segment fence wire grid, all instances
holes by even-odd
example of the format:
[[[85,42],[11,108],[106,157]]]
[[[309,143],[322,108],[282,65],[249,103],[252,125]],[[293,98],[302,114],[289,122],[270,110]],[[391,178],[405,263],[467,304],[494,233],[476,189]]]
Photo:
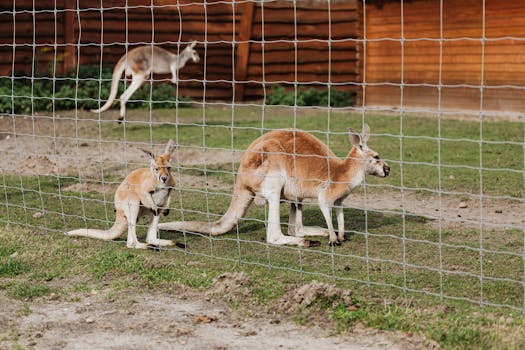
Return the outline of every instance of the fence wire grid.
[[[500,32],[496,14],[507,8],[486,0],[460,5],[459,1],[443,0],[422,6],[420,1],[192,1],[127,1],[119,7],[92,0],[71,2],[51,1],[15,1],[0,8],[6,29],[0,43],[4,63],[0,66],[0,145],[1,159],[0,222],[58,235],[76,228],[110,228],[114,221],[113,193],[129,171],[149,164],[139,147],[160,152],[170,137],[177,144],[172,163],[177,185],[172,192],[171,213],[160,222],[180,220],[216,221],[225,213],[230,201],[240,158],[252,140],[274,129],[287,128],[306,130],[321,139],[342,159],[350,149],[347,127],[361,130],[366,122],[371,128],[370,147],[379,152],[392,168],[392,175],[384,180],[369,176],[344,202],[346,243],[331,248],[324,237],[319,249],[266,244],[267,206],[253,206],[230,233],[218,236],[161,231],[161,236],[185,243],[188,248],[164,248],[170,254],[196,255],[283,270],[403,293],[413,293],[525,311],[525,120],[523,112],[525,91],[524,58],[513,53],[525,46],[525,34],[519,25],[508,25]],[[112,70],[118,58],[137,46],[155,44],[179,55],[193,39],[202,61],[181,67],[175,84],[170,82],[171,75],[154,75],[131,97],[124,122],[117,125],[119,104],[118,97],[111,110],[96,114],[88,110],[102,106],[108,97]],[[316,202],[305,202],[305,224],[327,227]],[[455,5],[475,13],[468,19],[451,16]],[[282,200],[281,224],[286,235],[289,201]],[[121,77],[119,95],[131,80]],[[431,13],[423,22],[416,18]],[[145,224],[138,229],[143,238]]]

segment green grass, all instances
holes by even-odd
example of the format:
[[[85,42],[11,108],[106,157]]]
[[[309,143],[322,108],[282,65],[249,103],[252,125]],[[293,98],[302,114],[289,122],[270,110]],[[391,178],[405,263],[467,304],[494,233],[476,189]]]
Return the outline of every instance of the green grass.
[[[314,307],[296,311],[296,321],[307,323],[311,314],[320,311],[332,319],[335,331],[341,331],[359,322],[373,328],[422,334],[447,349],[523,348],[523,258],[523,230],[482,228],[484,253],[479,252],[480,227],[463,226],[440,229],[425,217],[345,208],[346,229],[352,232],[344,246],[331,248],[323,238],[321,247],[310,249],[269,246],[265,243],[265,208],[252,206],[237,228],[224,236],[214,237],[163,232],[161,236],[187,243],[188,251],[178,249],[160,252],[128,250],[123,241],[109,242],[64,237],[63,231],[81,227],[109,228],[114,218],[113,204],[96,192],[82,193],[63,191],[67,186],[76,182],[75,175],[24,177],[3,172],[0,198],[0,288],[10,297],[25,300],[38,299],[56,291],[72,297],[104,286],[116,290],[137,287],[161,289],[174,283],[205,290],[210,287],[214,278],[225,271],[244,271],[254,282],[245,304],[271,305],[297,284],[315,279],[332,282],[352,291],[357,310],[349,310],[345,305],[327,306],[327,301],[319,300]],[[460,198],[469,199],[469,193],[503,195],[523,199],[523,123],[483,122],[483,142],[480,146],[480,124],[476,121],[441,120],[441,130],[435,119],[409,115],[403,116],[403,130],[400,138],[400,117],[393,115],[366,115],[374,135],[368,144],[392,165],[392,176],[386,179],[367,178],[368,183],[416,188],[424,193],[431,190],[458,192]],[[296,118],[292,109],[267,107],[263,111],[258,107],[236,106],[235,109],[213,107],[180,109],[176,125],[174,116],[166,116],[159,125],[132,119],[124,125],[85,120],[79,132],[81,138],[97,138],[100,130],[102,140],[163,143],[169,138],[176,139],[183,150],[201,147],[242,150],[264,130],[291,126],[312,131],[342,157],[348,152],[347,127],[361,126],[361,116],[345,112],[327,112],[298,108]],[[185,174],[200,177],[206,174],[224,184],[225,189],[182,187],[174,190],[170,216],[161,220],[214,220],[224,213],[231,197],[232,164],[207,166],[198,165],[181,169]],[[317,206],[305,205],[305,225],[325,226],[324,220]],[[486,304],[502,304],[508,307],[478,307],[480,299]],[[139,228],[140,238],[144,239],[146,228],[143,220]],[[286,223],[287,207],[283,204],[281,216]],[[120,181],[113,173],[103,181]],[[35,212],[45,212],[42,218],[33,218]],[[484,279],[479,278],[482,268]]]
[[[21,282],[16,282],[6,286],[7,291],[7,295],[11,297],[16,299],[20,299],[24,300],[27,299],[31,300],[31,299],[44,296],[50,294],[53,289],[46,285],[29,283]]]
[[[453,120],[442,120],[439,125],[435,118],[410,115],[403,116],[402,121],[398,115],[368,114],[365,119],[374,135],[369,142],[369,146],[379,152],[392,166],[391,176],[384,180],[370,179],[370,182],[427,190],[440,190],[450,192],[457,192],[494,194],[522,198],[524,194],[523,190],[524,154],[523,150],[524,134],[524,124],[519,122],[501,121],[485,121],[481,127],[479,121]],[[298,109],[294,116],[293,108],[265,106],[264,109],[251,106],[237,106],[233,108],[204,107],[180,110],[177,120],[152,126],[144,121],[132,121],[119,127],[106,123],[102,129],[103,140],[141,142],[152,139],[159,143],[175,138],[182,149],[190,149],[198,147],[244,150],[256,138],[268,130],[293,127],[310,131],[326,143],[340,157],[346,156],[350,147],[346,131],[350,126],[360,128],[362,119],[360,114],[309,109]]]
[[[297,257],[302,256],[303,264],[323,270],[323,264],[329,264],[330,256],[319,255],[326,247],[315,250],[293,251],[287,248],[268,247],[258,244],[241,243],[242,257],[230,260],[235,254],[228,253],[238,242],[227,242],[231,235],[212,243],[206,238],[188,236],[188,254],[180,250],[161,252],[128,250],[123,243],[111,243],[86,239],[72,239],[57,233],[41,235],[21,228],[0,228],[0,245],[9,248],[16,247],[19,255],[15,258],[30,268],[15,276],[0,276],[0,290],[4,289],[9,297],[26,301],[26,309],[30,311],[31,302],[59,290],[63,297],[78,300],[78,293],[88,293],[92,290],[109,289],[116,292],[129,288],[154,289],[158,291],[167,290],[176,282],[197,289],[208,290],[214,277],[226,271],[242,271],[252,279],[251,294],[236,302],[236,307],[270,306],[291,291],[295,285],[315,279],[331,282],[352,291],[354,310],[349,309],[336,299],[325,299],[321,297],[308,307],[297,309],[293,320],[307,325],[324,313],[333,323],[333,332],[340,332],[358,323],[377,329],[396,330],[413,334],[422,334],[428,339],[438,342],[443,349],[493,349],[497,348],[520,349],[523,345],[523,321],[521,313],[487,307],[480,309],[478,305],[461,301],[445,300],[442,305],[437,298],[418,293],[397,293],[386,287],[359,288],[361,284],[348,280],[338,280],[318,275],[300,274],[283,268],[286,260],[289,268],[300,268]],[[359,266],[352,265],[349,269],[337,265],[335,272],[336,276],[360,277]],[[361,249],[359,243],[352,240],[349,244],[339,248],[338,254],[347,253],[350,249],[355,252]],[[270,262],[275,266],[254,265],[252,256],[260,256],[260,263]],[[383,274],[400,274],[400,271],[386,265]],[[465,282],[447,291],[447,294],[463,289],[469,285]],[[211,252],[210,242],[213,246],[213,259],[198,254]],[[263,255],[270,260],[264,261]]]
[[[8,259],[1,259],[6,261],[0,262],[0,276],[4,277],[10,277],[18,275],[26,271],[27,267],[24,263],[20,261],[15,259],[7,258]]]

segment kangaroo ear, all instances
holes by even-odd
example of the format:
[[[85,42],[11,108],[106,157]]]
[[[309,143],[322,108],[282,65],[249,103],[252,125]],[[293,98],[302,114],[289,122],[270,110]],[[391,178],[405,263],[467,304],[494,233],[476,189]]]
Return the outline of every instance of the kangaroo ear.
[[[354,129],[352,128],[350,128],[348,129],[349,133],[349,138],[350,142],[353,146],[357,148],[362,149],[362,145],[361,138],[360,134]]]
[[[370,129],[369,125],[365,123],[363,127],[363,143],[366,144],[370,137]]]
[[[173,140],[171,139],[170,139],[167,144],[165,149],[164,154],[169,154],[170,156],[173,152],[175,148],[175,144]]]
[[[196,45],[198,43],[196,41],[192,41],[189,46],[192,50]]]
[[[149,156],[149,158],[153,159],[155,158],[155,154],[150,151],[143,149],[140,150],[145,153],[145,154]]]

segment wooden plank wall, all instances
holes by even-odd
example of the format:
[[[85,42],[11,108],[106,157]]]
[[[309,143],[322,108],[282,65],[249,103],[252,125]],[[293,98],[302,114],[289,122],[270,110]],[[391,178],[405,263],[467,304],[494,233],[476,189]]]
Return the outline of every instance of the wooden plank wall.
[[[63,5],[68,0],[58,0],[57,2],[61,9],[55,16],[53,1],[36,1],[33,9],[33,0],[18,0],[12,1],[0,1],[0,22],[2,26],[0,33],[0,76],[10,76],[13,70],[18,73],[31,76],[32,72],[37,73],[55,68],[54,63],[56,54],[57,70],[63,69],[63,62],[65,55],[64,39],[66,16]],[[32,10],[36,10],[34,16]]]
[[[57,0],[57,16],[54,15],[55,0],[37,1],[34,9],[32,0],[17,0],[0,3],[0,19],[5,27],[14,29],[0,31],[0,76],[10,76],[13,71],[18,75],[40,75],[53,70],[56,49],[57,74],[75,70],[77,63],[112,67],[126,51],[137,46],[154,43],[174,52],[184,49],[185,43],[196,40],[201,43],[196,47],[202,59],[199,64],[188,64],[180,73],[179,91],[181,95],[190,96],[196,99],[213,99],[231,99],[232,94],[234,41],[238,33],[234,29],[243,13],[235,13],[231,3],[215,0],[155,0],[152,7],[152,0],[128,0],[126,8],[121,0],[105,0],[102,8],[100,0],[79,0],[77,9],[76,3],[66,0]],[[159,80],[171,78],[167,75],[153,77]],[[208,42],[205,48],[202,42]]]
[[[226,81],[232,81],[232,43],[234,36],[234,19],[232,5],[224,2],[207,0],[157,1],[151,7],[151,1],[137,0],[127,0],[128,8],[124,7],[121,0],[104,1],[104,11],[100,11],[100,0],[80,0],[79,7],[83,9],[94,9],[79,11],[80,25],[80,44],[79,60],[80,64],[100,64],[113,66],[126,51],[137,46],[153,43],[174,52],[182,51],[188,42],[196,40],[200,43],[195,47],[201,57],[200,63],[188,63],[180,72],[179,94],[189,96],[197,100],[208,99],[230,99],[232,94],[232,84]],[[162,76],[154,75],[155,80],[169,79],[170,75]]]
[[[481,106],[487,111],[524,112],[525,106],[525,2],[510,0],[485,0],[485,44],[483,49],[483,2],[476,0],[444,0],[442,14],[442,35],[443,41],[440,60],[440,1],[426,0],[405,1],[403,8],[403,30],[401,24],[401,1],[368,1],[366,7],[366,36],[367,40],[366,55],[366,105],[375,106],[419,108],[438,110],[438,83],[443,85],[440,104],[442,109],[479,111]],[[428,84],[432,86],[410,86],[410,84]],[[402,82],[409,85],[404,86],[402,96],[400,86]],[[401,43],[402,29],[405,42]],[[389,87],[388,83],[398,85]],[[517,88],[504,87],[509,85]],[[481,93],[480,85],[484,87]]]
[[[336,0],[331,2],[330,11],[327,2],[311,0],[296,2],[296,9],[291,1],[251,2],[236,2],[207,0],[127,0],[127,8],[118,0],[104,0],[102,9],[100,0],[79,0],[77,10],[75,3],[72,9],[66,10],[72,4],[66,0],[44,0],[35,2],[37,7],[33,17],[33,0],[16,0],[15,16],[13,16],[13,2],[0,4],[0,20],[4,21],[5,28],[15,25],[15,32],[5,30],[0,33],[0,75],[11,75],[13,64],[13,33],[17,44],[15,52],[15,72],[31,75],[34,60],[36,72],[42,72],[52,66],[57,43],[58,72],[74,68],[77,63],[113,66],[123,53],[135,46],[154,43],[174,51],[182,48],[177,43],[195,40],[201,42],[197,47],[202,59],[199,64],[189,64],[181,71],[179,89],[180,94],[197,99],[230,100],[243,100],[260,99],[273,84],[280,83],[291,85],[296,81],[314,86],[330,82],[341,83],[341,88],[355,88],[359,78],[358,52],[356,42],[358,32],[357,0]],[[56,17],[53,12],[55,1],[58,11]],[[156,76],[156,80],[170,77]],[[329,39],[335,39],[329,47]],[[72,45],[63,45],[69,41]]]
[[[296,82],[308,86],[326,86],[328,82],[339,83],[338,88],[356,90],[359,79],[358,50],[357,39],[359,35],[357,9],[358,1],[332,1],[329,7],[326,1],[298,1],[294,10],[293,2],[283,1],[281,2],[269,2],[255,8],[252,31],[252,40],[248,68],[247,80],[252,82],[247,84],[245,91],[246,97],[252,99],[261,97],[263,92],[276,83],[291,86]]]

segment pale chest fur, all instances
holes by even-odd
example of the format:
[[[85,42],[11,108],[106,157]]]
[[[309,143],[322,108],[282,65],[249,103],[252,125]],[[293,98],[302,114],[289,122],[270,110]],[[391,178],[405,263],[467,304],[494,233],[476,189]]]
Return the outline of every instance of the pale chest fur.
[[[166,204],[171,191],[171,188],[163,185],[158,185],[154,190],[152,194],[152,197],[154,202],[157,206],[162,207]]]
[[[360,185],[361,185],[365,178],[365,173],[364,168],[363,170],[356,172],[356,174],[350,179],[349,184],[349,191],[351,192],[354,188],[359,186]]]

